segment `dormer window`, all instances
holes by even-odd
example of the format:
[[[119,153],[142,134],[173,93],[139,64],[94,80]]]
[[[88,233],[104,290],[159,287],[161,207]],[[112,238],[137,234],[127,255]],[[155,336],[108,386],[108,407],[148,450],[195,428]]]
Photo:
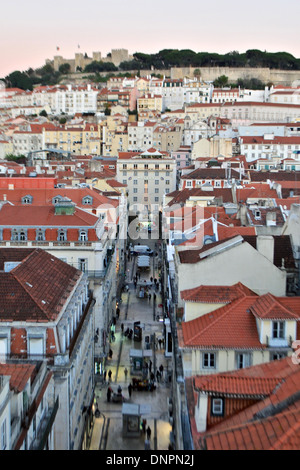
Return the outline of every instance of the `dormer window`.
[[[86,230],[80,230],[79,233],[79,241],[87,241],[88,239],[88,234]]]
[[[28,196],[24,196],[22,199],[22,204],[32,204],[33,198],[31,195],[26,195]]]
[[[27,230],[21,229],[14,229],[12,230],[11,239],[13,241],[27,241]]]
[[[212,398],[212,402],[211,411],[212,416],[223,416],[224,414],[224,399],[220,398]]]
[[[58,195],[59,196],[55,196],[52,200],[52,204],[56,204],[60,202],[62,198],[62,197]]]
[[[85,196],[82,200],[82,204],[85,205],[92,205],[93,201],[93,198],[90,196]]]
[[[36,241],[45,241],[45,230],[39,229],[37,230],[36,231]]]
[[[261,214],[260,210],[255,210],[255,211],[254,215],[256,220],[260,220],[261,218]]]
[[[65,229],[60,229],[58,232],[58,241],[66,241],[67,239],[67,230]]]

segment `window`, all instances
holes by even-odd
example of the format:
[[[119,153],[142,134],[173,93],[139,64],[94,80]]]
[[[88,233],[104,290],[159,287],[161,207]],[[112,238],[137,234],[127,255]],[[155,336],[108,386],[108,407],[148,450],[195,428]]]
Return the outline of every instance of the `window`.
[[[29,195],[25,196],[22,199],[22,203],[25,204],[32,204],[33,197]]]
[[[237,369],[241,369],[247,367],[251,365],[251,358],[250,354],[246,353],[238,353],[236,356],[236,365]]]
[[[36,230],[36,241],[44,241],[45,239],[45,231],[41,229],[37,229],[39,230]]]
[[[214,416],[223,416],[224,414],[224,400],[221,398],[212,398],[211,413]]]
[[[273,321],[272,328],[272,337],[274,338],[278,338],[282,339],[286,336],[284,336],[285,332],[285,323],[282,321]]]
[[[0,362],[4,362],[8,353],[8,338],[6,337],[0,337]]]
[[[32,355],[43,355],[43,338],[41,337],[29,337],[29,354]]]
[[[2,422],[1,427],[1,437],[0,450],[5,450],[7,446],[7,428],[6,419]]]
[[[78,261],[78,269],[82,271],[82,272],[86,272],[87,270],[88,264],[88,260],[86,259],[79,258]]]
[[[203,356],[203,368],[215,368],[216,366],[215,353],[204,353]]]
[[[67,235],[66,230],[62,229],[63,230],[59,230],[58,233],[58,241],[66,241],[67,239]]]
[[[86,230],[80,230],[79,233],[79,241],[87,241],[88,239],[88,234]]]

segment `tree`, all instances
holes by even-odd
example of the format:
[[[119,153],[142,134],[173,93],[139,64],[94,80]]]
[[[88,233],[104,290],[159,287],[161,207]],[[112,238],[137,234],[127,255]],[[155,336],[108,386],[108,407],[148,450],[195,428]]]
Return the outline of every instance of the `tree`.
[[[13,72],[5,78],[6,86],[9,88],[19,88],[23,90],[28,90],[32,91],[33,89],[33,85],[32,81],[28,75],[26,73],[18,71],[14,71],[16,72]]]
[[[228,83],[228,77],[224,75],[220,76],[213,82],[213,84],[215,87],[219,87],[221,88],[227,85]]]
[[[64,75],[68,74],[69,73],[71,68],[69,63],[63,63],[65,64],[61,64],[59,68],[59,72]]]

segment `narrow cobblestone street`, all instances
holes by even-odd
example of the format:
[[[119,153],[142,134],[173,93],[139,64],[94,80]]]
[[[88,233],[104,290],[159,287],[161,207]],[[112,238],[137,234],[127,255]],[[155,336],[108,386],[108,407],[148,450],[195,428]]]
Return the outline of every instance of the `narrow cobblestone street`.
[[[106,382],[97,384],[95,394],[96,401],[101,415],[95,420],[90,450],[145,450],[145,435],[142,431],[139,437],[123,437],[122,432],[123,423],[122,414],[123,403],[107,402],[107,390],[109,385],[115,393],[120,385],[125,403],[141,405],[142,412],[141,419],[146,420],[148,425],[151,429],[150,445],[152,450],[167,450],[170,442],[170,433],[172,429],[169,422],[168,407],[168,399],[171,395],[171,382],[169,377],[172,366],[171,359],[166,357],[163,341],[163,320],[160,289],[155,287],[153,282],[149,290],[152,298],[139,298],[138,294],[139,288],[135,286],[137,267],[137,257],[132,257],[127,261],[125,285],[129,287],[122,294],[119,318],[116,323],[115,330],[115,340],[111,342],[112,358],[106,358],[106,372],[112,371],[111,380],[106,375]],[[136,375],[131,375],[131,367],[130,354],[137,350],[143,350],[149,366],[151,360],[151,371],[154,375],[156,389],[152,391],[144,391],[133,390],[130,398],[129,396],[128,385]],[[150,269],[146,271],[141,271],[139,282],[149,283],[150,278],[159,280],[158,256],[151,257]],[[142,331],[142,341],[134,341],[134,337],[130,339],[122,333],[121,327],[123,323],[124,331],[134,329],[134,324],[139,320]],[[163,365],[163,371],[160,378],[156,376],[157,371]],[[146,378],[150,378],[150,371],[148,370]]]

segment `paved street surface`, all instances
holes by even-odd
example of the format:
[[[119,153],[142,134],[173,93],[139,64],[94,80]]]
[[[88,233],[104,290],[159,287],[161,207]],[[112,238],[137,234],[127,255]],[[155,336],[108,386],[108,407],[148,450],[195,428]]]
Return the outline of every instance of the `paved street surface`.
[[[101,415],[95,422],[90,450],[145,450],[145,434],[141,431],[140,437],[122,437],[122,403],[107,402],[107,389],[109,384],[115,393],[120,384],[125,402],[142,405],[144,413],[141,418],[147,420],[147,424],[151,429],[150,445],[152,450],[168,450],[171,428],[169,422],[167,401],[171,394],[171,386],[168,373],[171,369],[171,359],[165,357],[164,345],[160,346],[158,339],[162,338],[163,324],[156,316],[162,314],[160,289],[156,290],[153,283],[151,290],[151,297],[150,301],[146,298],[139,298],[134,283],[135,276],[137,271],[137,258],[133,258],[127,261],[126,282],[129,290],[122,293],[122,302],[120,306],[120,315],[116,324],[115,341],[111,342],[111,348],[113,352],[112,358],[106,360],[106,371],[112,370],[111,381],[106,376],[106,383],[98,383],[96,389],[96,398]],[[128,386],[132,378],[130,371],[130,353],[131,349],[148,350],[148,354],[152,354],[152,371],[155,375],[156,391],[133,391],[129,398]],[[142,342],[137,342],[122,335],[121,325],[124,324],[124,332],[127,328],[132,329],[134,321],[140,321],[142,328]],[[140,281],[147,280],[151,277],[159,279],[158,264],[158,257],[151,258],[151,270],[141,272]],[[157,381],[155,372],[163,364],[163,371],[162,378]],[[155,340],[147,347],[145,340],[146,336]],[[128,370],[127,377],[124,372],[126,368]],[[154,301],[154,292],[157,296]],[[145,244],[151,245],[146,240]]]

